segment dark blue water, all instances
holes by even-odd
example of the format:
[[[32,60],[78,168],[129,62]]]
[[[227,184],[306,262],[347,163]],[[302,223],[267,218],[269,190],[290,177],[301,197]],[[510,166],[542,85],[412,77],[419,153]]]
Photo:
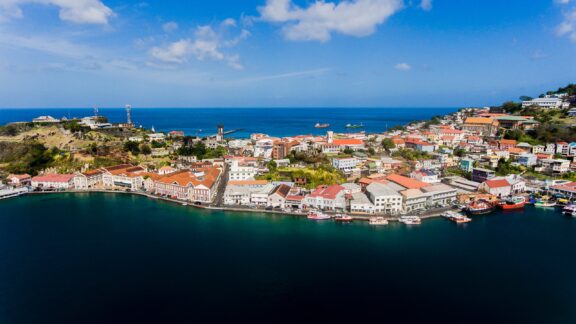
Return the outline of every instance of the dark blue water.
[[[363,123],[366,131],[372,133],[383,132],[389,127],[397,125],[403,125],[416,120],[426,120],[436,115],[442,115],[454,112],[457,108],[337,108],[333,109],[325,108],[276,108],[272,109],[236,108],[186,109],[161,108],[155,109],[141,109],[133,108],[132,113],[133,122],[149,129],[153,126],[158,131],[182,130],[188,135],[199,135],[203,136],[215,134],[218,123],[224,124],[226,130],[244,129],[230,136],[237,137],[247,137],[252,133],[264,133],[274,136],[288,136],[302,134],[325,134],[327,129],[315,129],[314,124],[319,123],[328,123],[332,126],[328,129],[340,132],[346,132],[345,124],[358,124]],[[56,118],[84,117],[93,115],[92,109],[0,109],[0,124],[21,121],[29,121],[41,115],[50,115]],[[126,115],[124,109],[100,109],[100,114],[108,117],[111,122],[117,123],[126,121]]]
[[[0,201],[0,323],[140,323],[246,321],[275,323],[281,321],[340,321],[384,323],[576,323],[576,219],[568,218],[555,211],[529,208],[525,211],[477,217],[471,223],[460,226],[443,219],[425,221],[421,226],[412,228],[396,224],[383,228],[373,228],[364,223],[340,224],[329,222],[316,223],[300,218],[241,213],[208,212],[139,197],[104,194],[60,194],[52,196],[32,196]]]

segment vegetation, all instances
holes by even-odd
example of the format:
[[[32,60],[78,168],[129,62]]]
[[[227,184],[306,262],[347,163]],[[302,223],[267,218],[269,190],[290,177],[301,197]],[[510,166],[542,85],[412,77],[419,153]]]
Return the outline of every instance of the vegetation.
[[[498,161],[498,164],[495,170],[498,176],[504,176],[512,174],[520,174],[524,169],[520,167],[517,167],[511,164],[510,160],[507,160],[503,158]]]
[[[307,152],[301,152],[291,151],[287,157],[290,161],[291,164],[299,163],[314,164],[329,164],[330,162],[327,156],[319,151]]]
[[[12,123],[14,124],[9,124],[4,126],[0,126],[0,136],[9,136],[13,137],[19,135],[20,133],[28,131],[34,128],[34,124],[32,123]]]
[[[226,148],[220,146],[214,149],[206,147],[204,143],[200,141],[193,144],[186,145],[178,149],[177,154],[184,156],[195,156],[199,159],[206,159],[219,158],[227,154]]]
[[[393,153],[394,158],[395,157],[401,157],[405,159],[406,160],[411,161],[422,160],[431,159],[432,157],[431,155],[427,153],[409,149],[402,149]]]
[[[61,153],[57,148],[47,149],[43,144],[36,142],[14,143],[16,142],[0,142],[0,162],[5,163],[9,163],[5,170],[11,173],[27,173],[33,175],[37,175],[39,171],[51,166],[55,160],[55,156]]]
[[[315,168],[285,168],[271,169],[269,165],[270,173],[256,178],[260,180],[277,181],[295,181],[296,178],[303,178],[307,179],[306,188],[311,189],[315,188],[320,185],[326,184],[327,185],[343,183],[347,181],[341,173],[330,165],[323,164]]]
[[[396,147],[395,143],[389,138],[384,138],[381,144],[384,149],[388,152]]]

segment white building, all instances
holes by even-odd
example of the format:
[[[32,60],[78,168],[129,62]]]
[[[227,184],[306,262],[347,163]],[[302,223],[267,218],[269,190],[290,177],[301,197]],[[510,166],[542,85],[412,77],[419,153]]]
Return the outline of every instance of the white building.
[[[353,171],[357,166],[359,164],[359,160],[357,158],[353,157],[349,157],[347,158],[333,158],[332,161],[332,165],[337,169],[345,173],[349,173]]]
[[[374,214],[375,210],[375,206],[370,200],[364,193],[354,193],[350,202],[350,212],[358,214]]]
[[[273,150],[274,143],[272,139],[261,139],[256,141],[256,143],[254,147],[254,157],[256,157],[271,158]]]
[[[567,106],[566,106],[562,99],[556,98],[538,98],[528,101],[523,101],[522,103],[522,107],[524,108],[532,106],[536,106],[541,108],[552,109],[568,108],[570,103],[565,103],[568,104]]]
[[[48,174],[48,175],[33,177],[31,181],[32,187],[41,189],[42,190],[59,190],[74,189],[74,182],[75,174]]]
[[[396,214],[402,211],[402,195],[397,191],[385,184],[374,182],[366,187],[366,191],[368,196],[370,200],[374,205],[374,209],[376,213]]]
[[[258,172],[258,168],[254,166],[250,165],[241,164],[239,160],[232,160],[230,169],[228,173],[228,177],[230,181],[254,180],[254,179]]]

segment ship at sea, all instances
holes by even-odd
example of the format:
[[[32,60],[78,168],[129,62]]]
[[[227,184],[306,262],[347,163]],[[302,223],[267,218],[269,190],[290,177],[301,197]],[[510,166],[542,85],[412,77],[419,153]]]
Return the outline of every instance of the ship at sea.
[[[364,128],[364,127],[363,123],[359,123],[361,124],[348,124],[345,126],[346,128],[355,129],[360,128]]]
[[[322,124],[318,123],[316,123],[314,127],[317,128],[326,128],[330,127],[330,124],[326,123]]]

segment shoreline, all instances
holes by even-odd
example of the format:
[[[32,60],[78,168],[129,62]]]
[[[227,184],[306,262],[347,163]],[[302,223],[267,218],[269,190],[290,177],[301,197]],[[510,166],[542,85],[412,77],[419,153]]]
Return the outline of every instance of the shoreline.
[[[115,194],[132,195],[144,197],[154,200],[159,200],[170,203],[177,204],[183,207],[191,207],[199,209],[230,212],[241,213],[256,213],[277,215],[306,217],[306,213],[302,213],[279,211],[248,208],[226,207],[219,207],[200,205],[195,204],[164,197],[155,196],[144,192],[131,192],[108,190],[68,190],[64,191],[46,191],[30,192],[16,197],[6,198],[7,199],[12,199],[27,195],[40,195],[63,194],[80,194],[84,193],[88,194],[99,193]],[[356,221],[369,221],[370,218],[377,217],[383,217],[389,221],[399,222],[400,216],[380,215],[361,215],[345,214],[352,217]],[[452,209],[450,208],[446,208],[438,211],[434,211],[429,214],[418,215],[419,218],[423,220],[436,218],[440,218],[443,212]]]

